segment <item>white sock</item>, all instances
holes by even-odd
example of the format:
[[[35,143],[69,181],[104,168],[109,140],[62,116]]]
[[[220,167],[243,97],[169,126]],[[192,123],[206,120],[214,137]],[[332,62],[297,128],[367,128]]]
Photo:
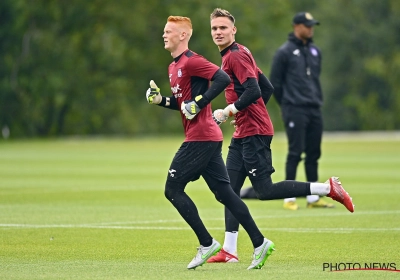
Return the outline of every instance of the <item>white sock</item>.
[[[284,201],[285,203],[290,202],[296,202],[296,198],[285,198]]]
[[[233,255],[237,256],[237,246],[238,232],[225,232],[225,238],[223,248],[225,251]]]
[[[318,201],[320,197],[318,196],[320,195],[308,195],[307,198],[307,202],[309,203],[313,203]]]
[[[320,183],[310,183],[310,193],[313,195],[326,196],[330,191],[330,184]]]

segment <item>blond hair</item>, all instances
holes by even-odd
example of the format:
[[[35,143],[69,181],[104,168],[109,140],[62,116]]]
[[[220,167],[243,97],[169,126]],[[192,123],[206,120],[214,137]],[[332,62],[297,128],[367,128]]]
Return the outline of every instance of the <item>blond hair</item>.
[[[188,36],[190,37],[192,34],[193,30],[191,20],[190,18],[181,16],[169,16],[167,20],[167,22],[171,22],[175,23],[188,30]]]
[[[219,8],[216,8],[211,14],[210,16],[210,20],[220,17],[226,17],[230,19],[233,24],[235,24],[235,19],[232,14],[231,15],[229,11]]]

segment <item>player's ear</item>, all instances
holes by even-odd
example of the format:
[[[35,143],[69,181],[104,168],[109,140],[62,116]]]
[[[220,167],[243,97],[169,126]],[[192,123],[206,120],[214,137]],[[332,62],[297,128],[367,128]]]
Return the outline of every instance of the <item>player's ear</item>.
[[[232,33],[235,35],[237,31],[237,29],[235,25],[232,30]]]
[[[187,32],[183,31],[180,33],[180,39],[183,40],[187,37]]]

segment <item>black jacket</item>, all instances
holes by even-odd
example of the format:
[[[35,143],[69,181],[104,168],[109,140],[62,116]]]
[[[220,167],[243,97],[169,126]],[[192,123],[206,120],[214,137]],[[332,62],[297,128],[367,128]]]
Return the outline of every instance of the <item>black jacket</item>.
[[[313,44],[311,38],[305,46],[302,41],[290,33],[288,37],[288,41],[283,44],[277,51],[274,56],[270,76],[270,81],[275,89],[274,94],[277,101],[280,105],[310,106],[317,107],[321,107],[323,100],[319,77],[321,70],[321,51]]]

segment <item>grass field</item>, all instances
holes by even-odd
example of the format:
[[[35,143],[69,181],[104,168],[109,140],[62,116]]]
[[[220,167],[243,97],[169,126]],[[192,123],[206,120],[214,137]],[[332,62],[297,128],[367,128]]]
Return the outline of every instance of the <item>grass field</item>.
[[[332,175],[339,176],[346,190],[352,195],[356,207],[353,215],[337,202],[335,209],[306,209],[304,197],[298,200],[301,210],[294,212],[282,209],[282,201],[247,201],[250,210],[266,237],[274,241],[277,249],[268,260],[262,270],[247,271],[253,249],[246,233],[242,229],[239,235],[239,264],[208,264],[189,272],[185,267],[194,256],[198,243],[196,237],[163,195],[164,183],[170,162],[183,138],[117,139],[70,139],[35,141],[0,141],[0,279],[300,279],[400,279],[400,272],[384,271],[355,271],[333,272],[323,271],[323,264],[359,263],[364,267],[364,263],[391,263],[400,271],[400,138],[398,134],[376,135],[351,134],[347,135],[325,134],[323,144],[323,155],[320,162],[320,180],[324,181]],[[188,185],[187,191],[197,205],[204,222],[214,237],[222,243],[224,235],[223,206],[216,202],[202,179]],[[286,139],[278,134],[272,145],[274,166],[277,171],[272,177],[275,182],[283,179]],[[299,167],[297,180],[304,180],[303,166]],[[229,139],[224,144],[225,159]]]

